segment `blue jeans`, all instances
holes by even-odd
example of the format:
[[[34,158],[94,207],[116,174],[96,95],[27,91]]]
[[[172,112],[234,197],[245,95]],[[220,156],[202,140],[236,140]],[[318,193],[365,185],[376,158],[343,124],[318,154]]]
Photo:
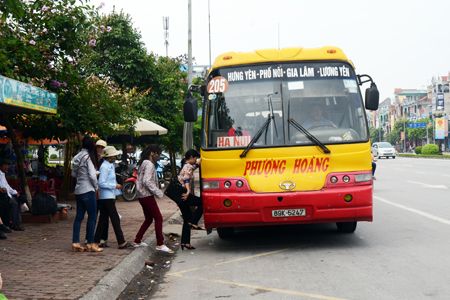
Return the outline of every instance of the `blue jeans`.
[[[95,229],[97,214],[97,209],[96,196],[94,191],[76,195],[77,209],[76,215],[73,226],[73,237],[72,239],[73,243],[80,243],[80,228],[86,212],[88,213],[88,217],[86,229],[86,233],[87,243],[94,243],[94,237]]]

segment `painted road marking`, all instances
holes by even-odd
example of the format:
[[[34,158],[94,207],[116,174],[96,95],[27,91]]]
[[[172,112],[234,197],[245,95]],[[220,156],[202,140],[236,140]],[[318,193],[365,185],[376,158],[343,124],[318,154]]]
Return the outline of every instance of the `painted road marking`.
[[[292,290],[276,288],[262,286],[244,283],[240,282],[236,282],[225,280],[204,278],[192,276],[183,276],[183,274],[200,270],[201,269],[208,269],[212,266],[219,266],[231,263],[243,261],[265,256],[276,254],[288,250],[286,249],[282,249],[280,250],[272,251],[244,257],[239,258],[208,265],[202,267],[187,269],[182,271],[169,273],[167,275],[185,279],[194,280],[200,280],[208,282],[229,285],[246,288],[288,295],[301,297],[305,297],[313,299],[328,300],[344,300],[346,299],[323,295],[304,292]]]
[[[282,249],[280,250],[272,251],[244,257],[239,258],[226,261],[213,264],[213,266],[218,266],[235,262],[249,260],[254,258],[266,256],[276,254],[288,250],[286,249]],[[182,277],[183,274],[196,271],[202,269],[212,268],[211,267],[211,265],[206,265],[206,266],[188,269],[182,271],[170,273],[168,273],[168,275]]]
[[[423,187],[427,188],[442,189],[448,189],[448,187],[444,185],[434,185],[428,184],[421,182],[409,180],[407,180],[407,182],[415,184],[420,185]]]
[[[443,224],[450,225],[450,220],[439,217],[413,208],[402,205],[377,196],[372,196],[379,201],[389,204],[398,208],[400,208],[416,214],[427,218],[434,221],[439,222]]]
[[[244,283],[218,279],[211,279],[195,277],[190,276],[188,277],[182,277],[185,279],[194,280],[198,281],[199,280],[207,282],[222,284],[226,285],[230,285],[238,287],[253,289],[259,291],[265,291],[270,292],[287,295],[296,296],[304,298],[307,297],[307,298],[325,300],[345,300],[347,299],[323,295],[292,290],[276,288],[262,286],[258,285],[248,284]]]

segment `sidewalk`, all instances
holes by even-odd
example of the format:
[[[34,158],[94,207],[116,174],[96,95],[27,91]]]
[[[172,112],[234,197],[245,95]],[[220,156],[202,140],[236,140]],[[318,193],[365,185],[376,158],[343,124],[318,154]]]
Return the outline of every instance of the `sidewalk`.
[[[78,299],[87,293],[116,266],[123,261],[132,252],[141,250],[135,249],[119,250],[111,224],[109,231],[109,247],[101,253],[75,253],[71,251],[71,241],[73,220],[76,212],[74,208],[69,213],[69,219],[48,224],[24,224],[26,230],[22,232],[14,232],[7,235],[9,239],[0,241],[0,272],[3,278],[3,293],[10,299]],[[117,201],[117,209],[122,217],[121,224],[126,239],[132,242],[144,218],[141,207],[138,201],[129,202]],[[176,204],[165,196],[162,200],[157,200],[165,221],[178,210]],[[154,227],[152,223],[144,238],[150,238],[154,241]],[[84,237],[87,214],[82,224],[81,237]],[[75,208],[75,204],[69,203]]]

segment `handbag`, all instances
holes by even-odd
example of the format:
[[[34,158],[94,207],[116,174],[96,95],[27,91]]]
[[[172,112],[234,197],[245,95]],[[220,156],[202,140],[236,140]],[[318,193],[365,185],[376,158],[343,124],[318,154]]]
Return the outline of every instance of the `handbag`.
[[[180,200],[182,194],[186,192],[186,190],[181,184],[176,177],[170,180],[169,184],[166,189],[164,193],[164,194],[175,202]]]

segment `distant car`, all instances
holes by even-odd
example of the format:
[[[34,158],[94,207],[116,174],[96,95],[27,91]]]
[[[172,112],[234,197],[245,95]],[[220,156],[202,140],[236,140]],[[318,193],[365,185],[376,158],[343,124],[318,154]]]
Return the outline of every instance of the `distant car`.
[[[388,142],[377,142],[372,144],[372,152],[375,157],[379,158],[383,157],[388,158],[392,157],[394,160],[396,157],[396,151],[394,147]]]

